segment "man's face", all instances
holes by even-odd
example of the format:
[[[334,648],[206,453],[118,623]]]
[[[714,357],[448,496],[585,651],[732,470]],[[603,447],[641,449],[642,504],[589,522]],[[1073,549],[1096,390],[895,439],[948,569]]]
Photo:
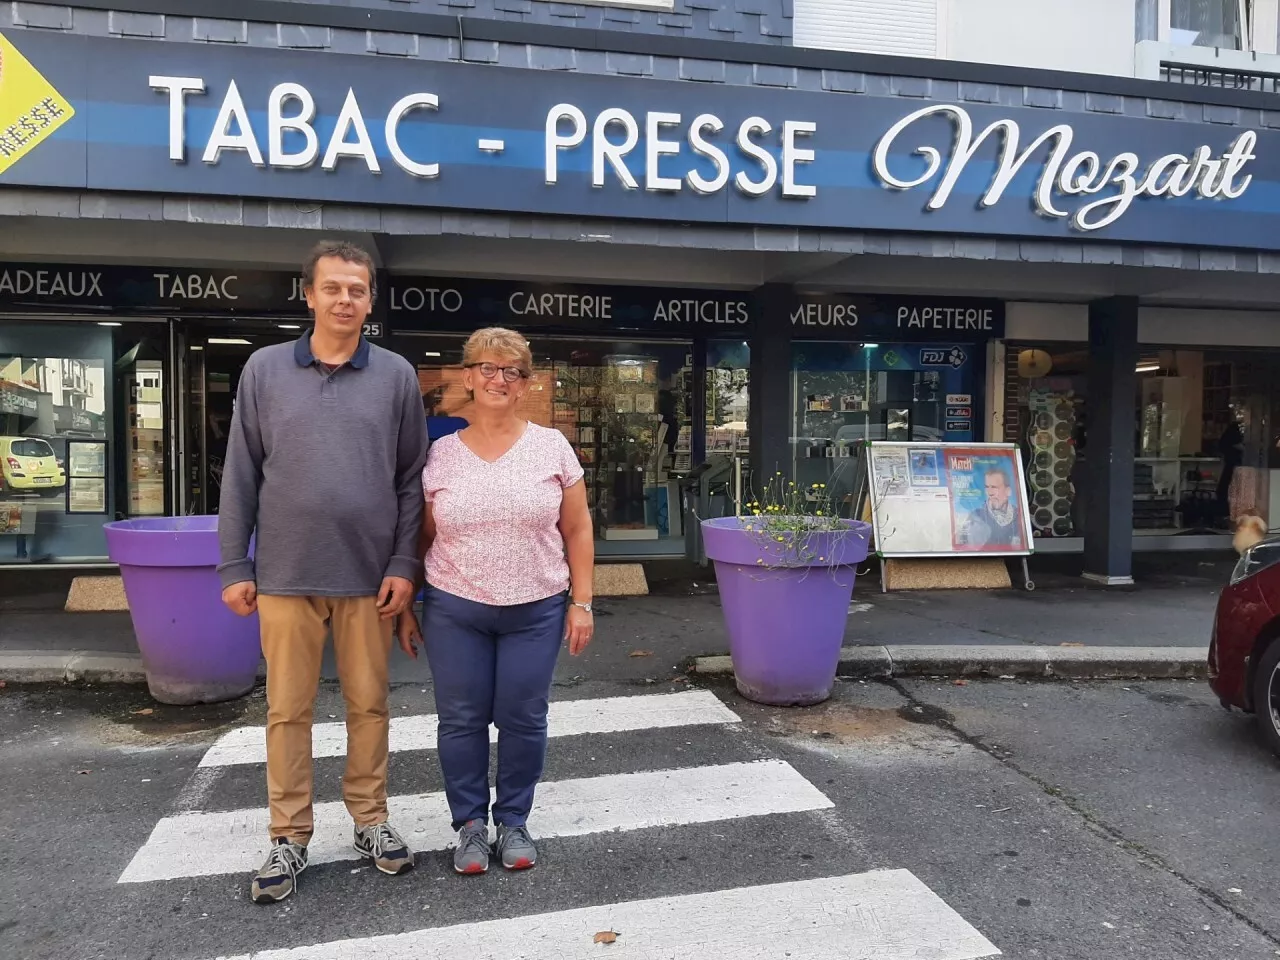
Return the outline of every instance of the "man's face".
[[[985,491],[989,505],[995,509],[1003,509],[1008,502],[1010,490],[1002,474],[990,474],[985,479]]]
[[[314,313],[317,330],[342,340],[359,334],[372,307],[371,280],[367,267],[335,257],[324,257],[317,262],[314,275],[314,283],[305,290],[308,305]]]

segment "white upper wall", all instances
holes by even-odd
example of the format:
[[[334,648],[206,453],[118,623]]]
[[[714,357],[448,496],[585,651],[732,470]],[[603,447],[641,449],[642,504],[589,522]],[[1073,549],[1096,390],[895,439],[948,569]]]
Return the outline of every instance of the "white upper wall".
[[[1197,64],[1208,68],[1280,72],[1280,56],[1276,56],[1280,31],[1280,0],[794,0],[793,43],[798,46],[832,49],[891,56],[908,56],[1161,80],[1163,64]],[[1251,11],[1244,34],[1236,27],[1244,10]]]
[[[968,2],[968,0],[793,0],[793,42],[796,46],[871,53],[891,56],[932,57],[945,56],[940,47],[939,26],[945,24],[945,8],[949,2]]]
[[[954,60],[1121,76],[1134,76],[1135,10],[1133,0],[948,0],[942,56]],[[857,3],[863,0],[841,0],[845,3]]]

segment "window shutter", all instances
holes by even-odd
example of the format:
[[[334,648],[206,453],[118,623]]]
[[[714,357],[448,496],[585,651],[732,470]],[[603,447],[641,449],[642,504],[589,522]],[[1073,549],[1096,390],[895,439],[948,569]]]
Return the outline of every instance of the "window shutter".
[[[898,56],[934,57],[937,53],[937,0],[794,0],[794,44],[798,46]]]

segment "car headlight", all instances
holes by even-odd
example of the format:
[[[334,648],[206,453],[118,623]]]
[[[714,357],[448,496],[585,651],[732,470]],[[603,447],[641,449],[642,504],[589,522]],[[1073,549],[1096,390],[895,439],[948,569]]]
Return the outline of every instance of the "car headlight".
[[[1254,575],[1280,561],[1280,538],[1262,541],[1246,549],[1241,555],[1230,577],[1230,584],[1235,584],[1249,577]]]

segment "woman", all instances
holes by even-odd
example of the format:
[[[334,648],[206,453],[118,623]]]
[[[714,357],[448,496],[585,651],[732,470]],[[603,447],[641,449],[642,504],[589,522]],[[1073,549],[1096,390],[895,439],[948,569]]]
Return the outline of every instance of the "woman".
[[[592,637],[593,533],[579,461],[560,431],[532,424],[517,415],[531,376],[532,358],[524,337],[503,328],[487,328],[472,334],[463,350],[463,383],[471,395],[469,426],[432,444],[423,476],[426,505],[420,542],[427,582],[421,634],[411,612],[401,617],[398,631],[401,647],[412,656],[422,635],[434,681],[439,724],[438,747],[454,829],[459,832],[453,867],[461,874],[486,872],[492,851],[507,869],[526,869],[536,864],[537,851],[525,825],[546,755],[548,695],[560,644],[566,640],[572,656],[580,654]],[[489,724],[499,730],[495,804],[496,844],[489,845]]]

